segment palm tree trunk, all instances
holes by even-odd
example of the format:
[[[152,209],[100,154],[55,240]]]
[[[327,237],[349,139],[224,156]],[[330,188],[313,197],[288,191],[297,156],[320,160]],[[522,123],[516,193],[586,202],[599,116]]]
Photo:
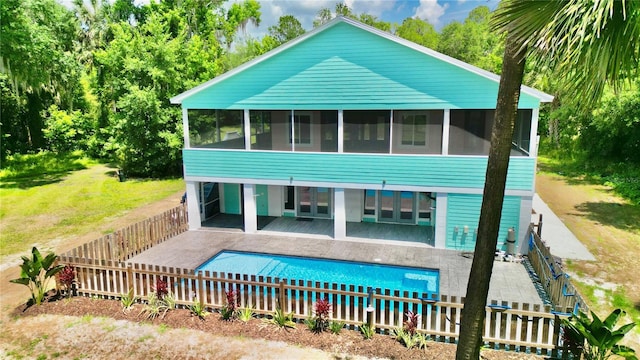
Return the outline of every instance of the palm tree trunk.
[[[498,235],[512,138],[524,69],[526,50],[509,35],[506,39],[502,73],[499,86],[496,110],[492,133],[477,239],[467,290],[460,330],[460,337],[457,349],[456,360],[475,360],[479,358],[487,299]]]

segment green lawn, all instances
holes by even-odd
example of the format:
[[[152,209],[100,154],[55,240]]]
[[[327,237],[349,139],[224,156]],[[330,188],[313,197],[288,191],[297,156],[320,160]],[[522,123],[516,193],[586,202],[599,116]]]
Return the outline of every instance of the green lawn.
[[[16,171],[6,167],[0,173],[0,258],[26,251],[34,244],[46,249],[53,240],[61,240],[100,229],[102,225],[134,208],[157,201],[184,189],[183,179],[153,180],[143,180],[129,179],[124,182],[119,182],[113,168],[84,159],[68,162],[71,166],[61,167],[49,172],[25,169],[23,165]]]

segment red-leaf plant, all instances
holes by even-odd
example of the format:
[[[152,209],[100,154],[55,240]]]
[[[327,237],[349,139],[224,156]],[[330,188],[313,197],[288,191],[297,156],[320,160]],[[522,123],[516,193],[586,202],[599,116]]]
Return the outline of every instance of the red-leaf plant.
[[[329,324],[329,313],[331,312],[332,306],[329,302],[328,297],[323,299],[318,299],[314,305],[314,309],[316,318],[315,329],[317,332],[321,332],[327,329]]]
[[[58,277],[58,281],[64,288],[67,294],[67,296],[71,296],[71,288],[75,278],[75,271],[73,267],[67,264],[57,275]]]
[[[418,326],[419,315],[411,311],[409,311],[404,315],[408,318],[407,319],[403,324],[404,330],[412,336],[416,333],[416,330]]]
[[[229,291],[225,291],[227,304],[220,310],[220,312],[223,320],[230,320],[236,313],[237,308],[240,302],[240,295],[239,291],[232,288],[230,288]]]
[[[156,294],[158,298],[159,299],[163,299],[168,293],[168,282],[160,278],[158,278],[156,282],[155,289]]]

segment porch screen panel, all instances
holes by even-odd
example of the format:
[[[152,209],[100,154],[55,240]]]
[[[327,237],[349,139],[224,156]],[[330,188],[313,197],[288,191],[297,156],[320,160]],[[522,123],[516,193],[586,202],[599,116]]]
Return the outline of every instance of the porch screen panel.
[[[388,153],[390,150],[390,111],[368,111],[344,111],[344,151],[355,153]]]
[[[450,115],[450,123],[449,154],[456,155],[488,155],[490,143],[491,133],[494,117],[494,110],[451,110]]]
[[[440,110],[417,110],[413,111],[394,111],[393,137],[393,153],[398,154],[440,154],[442,147],[442,136],[444,111]]]
[[[244,122],[242,110],[223,110],[201,109],[188,109],[189,134],[191,147],[198,148],[245,149],[244,136]]]
[[[511,156],[528,156],[530,152],[530,135],[531,131],[532,109],[520,109],[518,111],[514,129],[514,133],[512,141],[512,147]]]

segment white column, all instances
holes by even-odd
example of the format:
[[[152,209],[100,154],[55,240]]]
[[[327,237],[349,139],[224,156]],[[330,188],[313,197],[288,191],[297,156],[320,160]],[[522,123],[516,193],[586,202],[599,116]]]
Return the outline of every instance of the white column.
[[[520,209],[519,230],[516,239],[517,245],[516,243],[517,248],[516,251],[522,254],[526,254],[528,251],[528,240],[526,237],[528,227],[531,222],[532,218],[532,196],[523,196],[521,199]]]
[[[195,230],[201,227],[200,195],[199,186],[199,182],[187,181],[186,184],[187,201],[188,221],[189,230]]]
[[[343,119],[344,114],[343,110],[338,110],[338,131],[337,135],[338,147],[338,153],[343,153],[344,145],[344,117]]]
[[[244,220],[244,231],[247,233],[257,233],[257,214],[255,184],[243,184],[243,194],[244,214],[243,212]]]
[[[343,188],[335,188],[334,191],[334,239],[346,239],[346,219],[345,196],[345,192]]]
[[[184,148],[190,148],[189,128],[188,117],[188,109],[187,109],[183,107],[182,110],[183,131],[184,143]]]
[[[436,204],[435,235],[435,248],[446,248],[447,222],[447,193],[440,193],[440,192],[436,194]]]
[[[538,143],[537,140],[537,134],[539,115],[539,109],[535,107],[532,111],[531,125],[529,145],[529,157],[536,157],[538,149],[537,148]]]
[[[295,111],[293,110],[291,110],[290,118],[290,125],[291,145],[291,151],[295,151],[295,127],[294,129],[295,123]]]
[[[392,110],[390,110],[390,134],[389,139],[390,144],[389,153],[392,154],[393,152],[393,133],[394,115],[393,117],[394,111]]]
[[[250,151],[251,147],[251,139],[250,114],[250,110],[246,109],[244,111],[244,129],[245,149]]]
[[[449,140],[450,128],[450,109],[444,109],[443,120],[442,146],[442,155],[448,155]]]

